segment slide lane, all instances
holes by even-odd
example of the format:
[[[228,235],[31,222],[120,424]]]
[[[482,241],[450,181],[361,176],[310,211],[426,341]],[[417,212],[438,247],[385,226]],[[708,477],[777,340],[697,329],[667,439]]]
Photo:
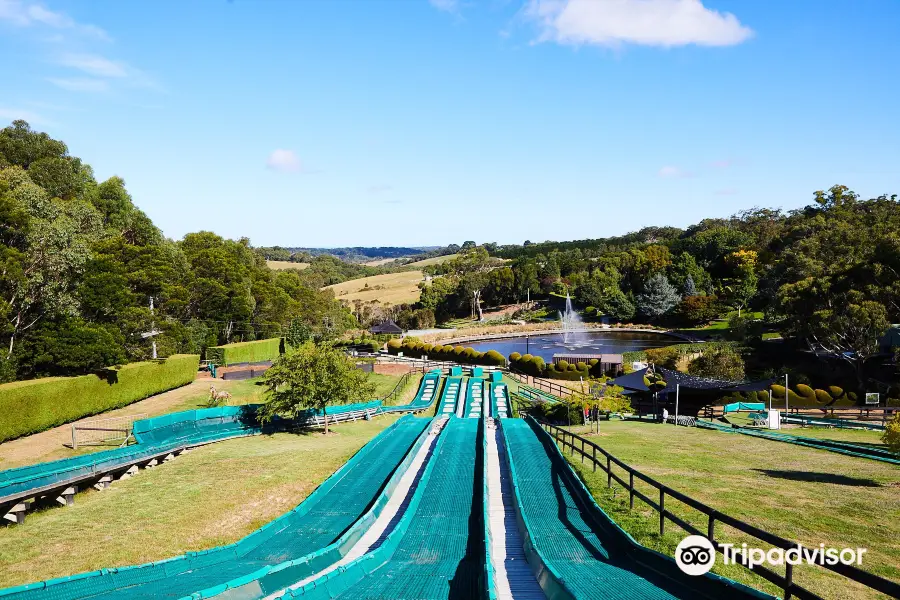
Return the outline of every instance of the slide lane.
[[[434,600],[452,598],[477,599],[486,596],[484,582],[485,551],[483,531],[482,419],[450,419],[447,424],[407,512],[395,529],[378,547],[335,573],[319,578],[300,589],[291,591],[283,598],[335,599],[346,600],[403,599]]]
[[[462,383],[462,377],[446,377],[445,383],[440,402],[438,412],[436,416],[443,417],[449,417],[457,413],[457,402],[460,396]]]
[[[466,398],[466,407],[463,416],[469,418],[481,418],[483,413],[483,404],[485,384],[485,379],[472,377],[468,380]]]
[[[66,600],[80,598],[111,600],[165,598],[180,598],[258,571],[263,567],[301,558],[332,543],[367,511],[387,481],[431,421],[407,416],[397,421],[365,446],[296,508],[234,544],[187,554],[154,563],[109,569],[11,588],[0,592],[0,597],[19,600],[41,599]]]
[[[560,453],[550,437],[531,421],[509,419],[502,422],[501,429],[510,463],[519,526],[529,563],[547,597],[586,600],[649,600],[742,598],[772,598],[767,595],[732,581],[713,575],[694,577],[683,574],[673,559],[639,545],[600,509]]]
[[[495,418],[507,418],[511,416],[510,409],[510,405],[508,387],[505,383],[499,382],[490,382],[490,389],[491,415]]]
[[[407,411],[418,412],[429,408],[433,403],[437,395],[441,380],[441,375],[440,371],[430,371],[424,375],[421,381],[416,395],[410,404],[387,407],[383,408],[383,412],[398,412]]]

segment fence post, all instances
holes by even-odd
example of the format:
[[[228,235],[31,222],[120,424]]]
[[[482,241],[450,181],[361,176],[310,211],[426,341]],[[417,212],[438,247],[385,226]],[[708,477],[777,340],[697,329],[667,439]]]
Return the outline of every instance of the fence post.
[[[74,423],[73,423],[71,427],[72,429],[72,446],[73,450],[77,450],[77,438],[76,427]]]
[[[630,509],[634,509],[634,476],[633,471],[629,471],[629,493]]]
[[[707,538],[715,547],[714,534],[715,518],[713,514],[709,514]]]
[[[596,472],[596,445],[592,445],[592,468],[593,472]]]
[[[784,600],[789,600],[792,596],[791,589],[793,584],[792,580],[793,574],[793,565],[786,562],[784,594]]]
[[[664,503],[665,493],[663,488],[660,488],[659,501],[659,531],[660,537],[664,537],[665,517],[665,510]]]
[[[608,454],[606,455],[607,461],[607,476],[608,474],[607,481],[607,487],[611,489],[611,482],[612,478],[611,469],[611,460],[609,455]]]
[[[581,457],[581,461],[583,465],[584,462],[585,453],[584,448],[584,440],[585,439],[581,438],[581,453],[580,451]]]

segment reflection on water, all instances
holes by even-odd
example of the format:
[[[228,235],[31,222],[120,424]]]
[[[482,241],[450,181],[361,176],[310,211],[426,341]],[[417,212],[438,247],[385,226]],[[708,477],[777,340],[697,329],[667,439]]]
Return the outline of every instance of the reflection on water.
[[[593,354],[605,353],[620,354],[631,351],[662,347],[683,342],[680,339],[662,334],[645,332],[632,332],[600,331],[598,332],[586,332],[580,335],[577,343],[565,343],[563,334],[537,334],[525,337],[495,339],[469,344],[475,349],[483,352],[492,349],[496,350],[505,356],[515,352],[540,356],[547,362],[551,362],[553,354],[566,353]]]

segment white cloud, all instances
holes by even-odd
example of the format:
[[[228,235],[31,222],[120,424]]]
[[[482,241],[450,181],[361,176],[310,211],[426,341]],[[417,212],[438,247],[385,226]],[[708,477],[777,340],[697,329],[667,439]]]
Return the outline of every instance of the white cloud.
[[[278,171],[285,172],[300,172],[302,169],[302,164],[298,156],[292,150],[279,149],[275,149],[269,156],[266,163],[268,168]]]
[[[109,35],[102,29],[94,25],[78,23],[70,17],[62,13],[52,11],[37,3],[24,2],[20,0],[0,0],[0,21],[5,21],[19,27],[44,26],[55,29],[75,31],[93,37],[106,40],[110,39]]]
[[[628,43],[639,45],[669,47],[693,44],[704,46],[726,46],[740,44],[753,36],[753,30],[743,25],[732,13],[723,13],[704,7],[701,0],[529,0],[524,10],[525,17],[535,22],[540,30],[539,41],[552,41],[560,44],[577,46],[582,45],[617,46]]]
[[[84,54],[66,54],[59,60],[59,64],[82,71],[92,76],[118,78],[128,77],[129,69],[124,63],[115,62],[98,55]]]
[[[459,0],[429,0],[429,3],[435,8],[442,11],[447,12],[454,13],[458,12],[459,8]]]
[[[658,176],[664,178],[678,178],[689,177],[691,174],[675,166],[666,165],[662,167],[658,172]]]
[[[61,88],[69,91],[84,92],[92,92],[99,93],[109,91],[109,85],[107,81],[101,79],[89,78],[47,78],[47,81]]]

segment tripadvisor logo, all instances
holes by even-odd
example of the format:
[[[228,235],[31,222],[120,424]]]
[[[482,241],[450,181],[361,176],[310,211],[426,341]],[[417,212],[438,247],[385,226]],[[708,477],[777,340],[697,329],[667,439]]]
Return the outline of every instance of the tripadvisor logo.
[[[725,565],[740,564],[751,569],[766,564],[771,566],[808,564],[831,565],[861,565],[863,556],[867,552],[867,548],[826,548],[823,543],[816,547],[807,547],[800,544],[792,549],[773,548],[768,550],[748,547],[746,543],[739,546],[732,544],[721,544]],[[675,554],[676,563],[683,572],[689,575],[698,576],[707,573],[715,563],[716,553],[714,545],[705,537],[691,534],[678,544]]]
[[[695,535],[690,535],[681,541],[676,548],[675,559],[678,566],[683,572],[689,575],[696,576],[702,575],[708,572],[712,567],[715,561],[715,557],[716,553],[713,545],[706,537]]]

